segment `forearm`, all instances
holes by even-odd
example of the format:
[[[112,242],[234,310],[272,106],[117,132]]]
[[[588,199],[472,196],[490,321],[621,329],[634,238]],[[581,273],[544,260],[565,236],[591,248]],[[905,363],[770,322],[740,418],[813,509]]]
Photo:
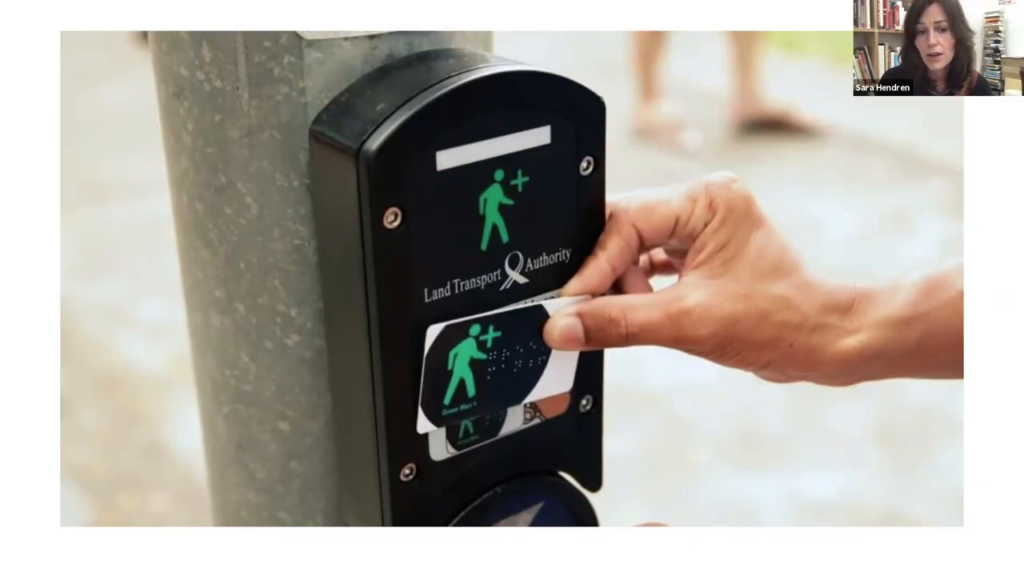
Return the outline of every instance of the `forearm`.
[[[845,379],[849,379],[852,383],[897,378],[950,379],[963,377],[963,267],[958,266],[912,281],[882,288],[856,290],[848,316],[849,333],[839,342],[837,358]]]

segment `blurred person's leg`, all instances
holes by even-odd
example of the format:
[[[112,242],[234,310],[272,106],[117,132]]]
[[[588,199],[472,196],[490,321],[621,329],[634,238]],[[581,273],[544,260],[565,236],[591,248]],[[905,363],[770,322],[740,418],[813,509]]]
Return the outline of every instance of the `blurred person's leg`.
[[[640,137],[654,141],[659,145],[678,150],[690,150],[700,146],[700,133],[687,126],[678,113],[673,112],[663,92],[661,69],[667,45],[669,32],[663,31],[631,32],[633,56],[633,65],[637,78],[637,97],[634,115],[634,129]]]
[[[735,127],[742,131],[767,131],[811,133],[817,130],[817,124],[795,111],[767,103],[762,93],[763,85],[761,76],[760,61],[765,33],[760,31],[734,31],[729,33],[733,49],[733,70],[735,90],[732,115]]]

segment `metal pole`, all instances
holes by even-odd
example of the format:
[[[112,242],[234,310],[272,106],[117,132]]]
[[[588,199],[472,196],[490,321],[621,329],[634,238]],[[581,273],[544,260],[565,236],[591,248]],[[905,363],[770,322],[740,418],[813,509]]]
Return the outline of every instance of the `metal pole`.
[[[491,33],[459,32],[339,33],[255,32],[150,33],[166,157],[203,430],[214,523],[221,525],[340,525],[337,479],[346,463],[335,461],[331,400],[328,389],[316,247],[308,185],[308,129],[310,121],[334,95],[365,72],[395,58],[426,49],[452,47],[491,50]]]

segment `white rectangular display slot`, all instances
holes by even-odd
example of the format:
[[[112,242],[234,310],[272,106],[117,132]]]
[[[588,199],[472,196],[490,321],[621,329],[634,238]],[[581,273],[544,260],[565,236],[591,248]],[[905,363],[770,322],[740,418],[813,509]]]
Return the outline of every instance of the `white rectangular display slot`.
[[[439,151],[436,154],[437,172],[527,150],[544,146],[551,143],[551,125],[505,135]]]

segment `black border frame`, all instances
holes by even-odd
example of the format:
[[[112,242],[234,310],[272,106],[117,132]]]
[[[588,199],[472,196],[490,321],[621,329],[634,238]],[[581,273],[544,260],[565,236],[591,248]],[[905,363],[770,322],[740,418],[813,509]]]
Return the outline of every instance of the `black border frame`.
[[[403,210],[408,204],[401,180],[403,151],[421,149],[432,131],[443,130],[445,119],[455,116],[471,117],[499,109],[535,110],[565,119],[575,129],[578,160],[590,155],[597,162],[591,174],[576,178],[581,236],[573,248],[581,254],[591,253],[605,225],[605,107],[602,99],[584,86],[566,78],[522,65],[499,65],[476,69],[447,79],[420,93],[389,117],[368,139],[359,153],[360,202],[362,211],[372,349],[379,352],[372,361],[377,417],[384,517],[399,525],[442,525],[450,516],[513,475],[559,471],[567,473],[589,491],[599,491],[602,481],[601,452],[603,380],[603,351],[581,353],[569,412],[462,455],[435,463],[430,457],[427,436],[417,434],[415,427],[425,325],[412,326],[413,300],[408,294],[413,283],[412,268],[393,264],[412,261],[412,235],[405,225],[390,231],[381,224],[385,211],[393,205]],[[408,463],[416,463],[419,472],[411,482],[399,482],[399,471]],[[584,414],[576,408],[586,394],[593,399],[593,408]],[[484,310],[466,310],[467,316]]]

